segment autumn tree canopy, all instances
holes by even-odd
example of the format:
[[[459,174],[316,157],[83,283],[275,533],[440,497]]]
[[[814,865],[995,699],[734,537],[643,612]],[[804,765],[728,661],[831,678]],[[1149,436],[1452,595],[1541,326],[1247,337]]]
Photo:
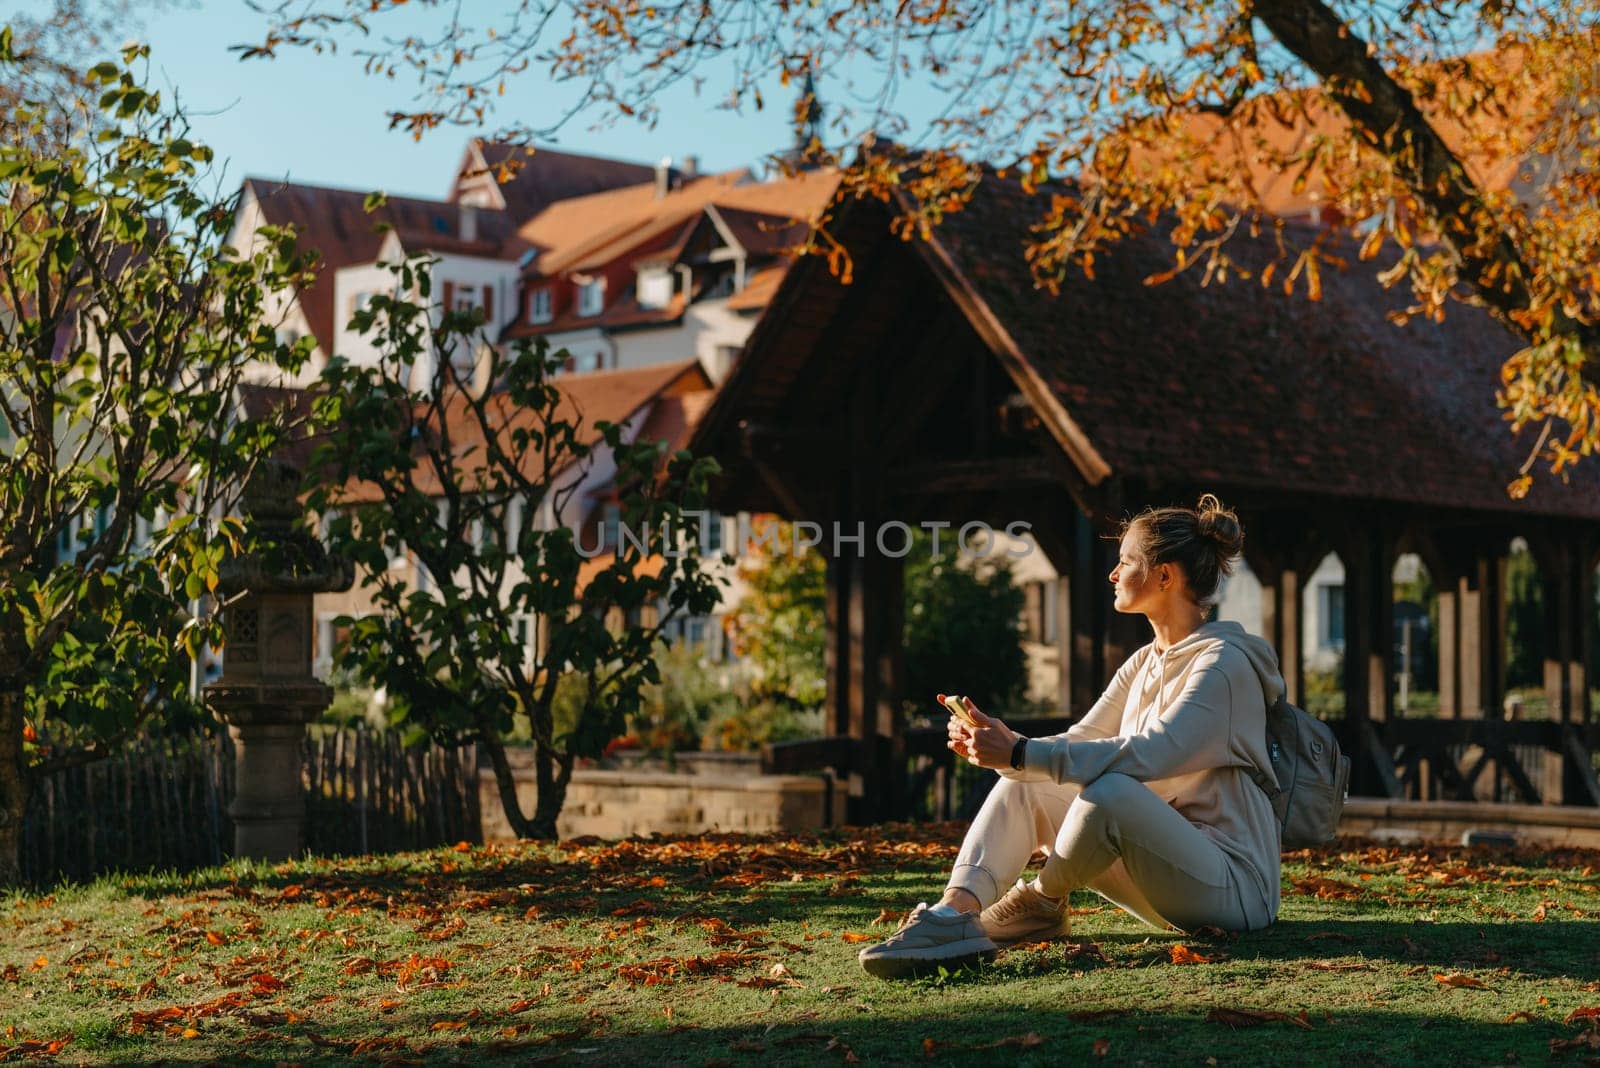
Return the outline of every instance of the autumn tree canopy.
[[[1498,399],[1514,432],[1528,431],[1529,460],[1509,489],[1522,494],[1538,460],[1558,472],[1600,444],[1600,398],[1586,367],[1597,346],[1597,269],[1596,4],[1591,0],[1530,4],[1507,0],[1236,0],[1031,0],[804,0],[522,0],[499,10],[430,0],[281,0],[260,38],[240,47],[243,57],[269,57],[287,46],[347,51],[373,75],[397,80],[391,123],[419,135],[443,125],[501,126],[499,133],[546,138],[574,119],[655,123],[665,92],[692,84],[711,107],[763,108],[776,85],[795,87],[794,123],[811,158],[847,166],[847,192],[892,200],[905,233],[914,236],[960,208],[989,163],[1013,168],[1040,197],[1039,223],[1027,254],[1040,284],[1053,285],[1067,270],[1093,271],[1095,257],[1134,227],[1160,226],[1173,241],[1173,268],[1315,296],[1326,269],[1371,269],[1415,295],[1409,314],[1441,317],[1452,300],[1482,305],[1528,344],[1506,363]],[[571,109],[530,114],[504,107],[506,86],[538,78],[576,91]],[[1280,254],[1265,270],[1247,271],[1229,258],[1230,239],[1275,233]],[[908,84],[945,105],[934,119],[913,122],[900,102]],[[816,78],[828,105],[822,117],[801,88]],[[1282,224],[1288,213],[1310,214],[1320,226],[1303,232]],[[807,251],[830,246],[824,218]]]

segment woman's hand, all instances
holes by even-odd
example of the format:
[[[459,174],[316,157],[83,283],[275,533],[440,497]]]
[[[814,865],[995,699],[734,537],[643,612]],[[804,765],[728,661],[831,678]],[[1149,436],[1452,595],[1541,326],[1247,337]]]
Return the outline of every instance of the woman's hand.
[[[1011,753],[1019,736],[1000,720],[982,713],[969,698],[962,698],[968,710],[980,725],[975,729],[967,726],[954,716],[950,717],[947,729],[949,734],[948,748],[974,765],[992,769],[1010,769]],[[944,696],[940,693],[939,698],[942,705]]]

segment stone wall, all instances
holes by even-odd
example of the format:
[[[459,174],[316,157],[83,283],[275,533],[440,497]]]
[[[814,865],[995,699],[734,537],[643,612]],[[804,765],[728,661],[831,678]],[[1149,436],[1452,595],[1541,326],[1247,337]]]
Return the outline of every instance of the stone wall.
[[[574,771],[557,829],[562,839],[588,835],[617,838],[658,833],[673,835],[717,831],[751,833],[812,830],[828,825],[829,790],[823,779],[805,776],[744,776],[637,771]],[[505,818],[492,770],[480,770],[480,802],[484,842],[514,838]],[[535,793],[532,768],[515,768],[519,799],[526,814],[534,810]]]
[[[1346,804],[1339,827],[1342,835],[1388,838],[1400,841],[1460,841],[1468,831],[1510,833],[1520,843],[1591,848],[1600,848],[1600,811],[1572,806],[1507,804],[1446,801],[1403,801],[1374,798],[1350,798]]]

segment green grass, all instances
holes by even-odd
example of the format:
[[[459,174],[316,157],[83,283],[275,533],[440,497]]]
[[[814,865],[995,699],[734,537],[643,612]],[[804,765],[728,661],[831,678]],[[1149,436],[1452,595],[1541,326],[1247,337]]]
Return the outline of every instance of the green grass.
[[[904,983],[872,981],[855,966],[856,936],[880,937],[892,928],[877,919],[938,895],[960,828],[896,826],[791,839],[720,838],[481,848],[98,881],[0,901],[0,1059],[21,1059],[41,1043],[66,1038],[61,1063],[508,1063],[554,1058],[605,1066],[642,1062],[747,1065],[849,1062],[1074,1063],[1095,1057],[1121,1064],[1506,1064],[1550,1061],[1550,1044],[1587,1033],[1569,1014],[1600,1002],[1600,853],[1398,848],[1358,843],[1286,858],[1283,918],[1271,930],[1239,936],[1187,937],[1148,929],[1089,895],[1075,896],[1074,942],[1008,950],[987,969]],[[1280,1013],[1293,1019],[1215,1021],[1216,1010]],[[1211,961],[1173,964],[1180,943]],[[1588,1047],[1559,1050],[1558,1061],[1595,1055]]]

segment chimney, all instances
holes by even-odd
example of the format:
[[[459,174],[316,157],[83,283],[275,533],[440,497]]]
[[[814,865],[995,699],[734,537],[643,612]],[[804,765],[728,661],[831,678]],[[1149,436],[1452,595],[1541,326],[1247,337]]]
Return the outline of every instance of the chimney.
[[[655,195],[657,199],[665,198],[670,188],[672,157],[665,156],[655,165]]]
[[[680,173],[683,177],[688,178],[696,177],[699,173],[699,157],[695,154],[688,154],[683,157]]]
[[[477,240],[477,208],[473,205],[462,203],[459,207],[459,238],[465,242],[473,242]]]

